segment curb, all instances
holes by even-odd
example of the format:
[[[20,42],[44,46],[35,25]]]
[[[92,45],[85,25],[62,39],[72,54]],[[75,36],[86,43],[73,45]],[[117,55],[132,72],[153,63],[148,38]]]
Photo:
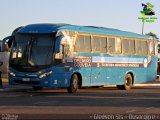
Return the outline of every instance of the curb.
[[[155,87],[159,87],[160,85],[160,84],[154,84],[156,83],[152,84],[135,84],[132,86],[138,87],[136,86],[140,87],[138,86],[142,87],[146,87],[144,86],[149,87],[153,87],[151,86]]]

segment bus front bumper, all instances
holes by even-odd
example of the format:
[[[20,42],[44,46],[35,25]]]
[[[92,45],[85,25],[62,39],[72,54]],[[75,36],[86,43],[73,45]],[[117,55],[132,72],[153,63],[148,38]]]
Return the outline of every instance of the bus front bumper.
[[[9,74],[9,85],[19,85],[30,86],[34,86],[49,87],[54,88],[63,87],[67,87],[67,84],[63,84],[63,78],[60,77],[63,77],[58,75],[54,77],[55,78],[57,79],[53,79],[53,76],[52,77],[50,76],[43,78],[28,78],[22,77],[10,76]]]

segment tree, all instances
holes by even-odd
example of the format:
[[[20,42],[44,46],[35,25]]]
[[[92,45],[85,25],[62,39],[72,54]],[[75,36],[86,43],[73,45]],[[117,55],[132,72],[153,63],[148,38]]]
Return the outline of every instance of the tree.
[[[151,36],[156,39],[159,39],[156,34],[155,34],[151,32],[147,33],[146,34],[146,35]]]
[[[147,33],[146,34],[146,35],[151,36],[156,39],[158,40],[159,39],[156,34],[155,34],[151,32]],[[158,47],[157,45],[158,49],[158,53],[160,53],[160,45],[158,41]]]

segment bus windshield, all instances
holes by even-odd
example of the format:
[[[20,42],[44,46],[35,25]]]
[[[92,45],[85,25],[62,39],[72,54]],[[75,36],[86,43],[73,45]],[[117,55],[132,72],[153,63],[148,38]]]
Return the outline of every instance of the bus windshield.
[[[11,66],[16,66],[14,67],[23,66],[23,68],[27,67],[29,68],[45,66],[51,65],[52,61],[53,54],[54,38],[49,34],[36,35],[24,34],[16,34],[15,36],[15,40],[13,43],[10,56],[10,61],[9,61]]]

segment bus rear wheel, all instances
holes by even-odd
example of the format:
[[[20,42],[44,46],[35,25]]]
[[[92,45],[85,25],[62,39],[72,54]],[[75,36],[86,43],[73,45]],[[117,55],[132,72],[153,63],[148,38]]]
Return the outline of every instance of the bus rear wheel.
[[[75,93],[78,89],[78,76],[75,74],[73,74],[71,80],[70,85],[67,89],[68,91],[68,93]]]
[[[133,80],[132,76],[130,75],[132,74],[127,73],[129,74],[126,74],[124,82],[124,85],[117,85],[117,88],[121,90],[130,90],[132,86]]]

